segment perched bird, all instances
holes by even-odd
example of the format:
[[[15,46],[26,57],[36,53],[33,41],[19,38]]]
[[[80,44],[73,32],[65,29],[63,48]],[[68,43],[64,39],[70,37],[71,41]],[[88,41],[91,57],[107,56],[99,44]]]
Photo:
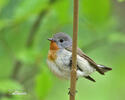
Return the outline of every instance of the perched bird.
[[[48,39],[50,42],[50,49],[48,53],[48,57],[47,62],[48,66],[53,73],[60,78],[69,79],[70,79],[70,75],[72,63],[72,38],[68,35],[62,32],[58,32],[60,33],[56,33],[52,38],[48,38]],[[104,73],[110,70],[112,70],[112,68],[106,67],[107,66],[97,64],[83,52],[82,53],[81,49],[77,48],[77,78],[81,77],[85,77],[85,78],[90,80],[94,82],[96,81],[89,75],[92,73],[96,71],[103,75],[104,75]]]

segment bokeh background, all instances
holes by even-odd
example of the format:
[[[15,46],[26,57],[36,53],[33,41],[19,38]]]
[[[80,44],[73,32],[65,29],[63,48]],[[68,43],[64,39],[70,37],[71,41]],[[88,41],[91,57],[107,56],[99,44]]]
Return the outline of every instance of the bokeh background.
[[[57,79],[49,70],[46,63],[46,60],[49,47],[49,41],[47,41],[47,38],[58,32],[65,32],[71,36],[73,32],[73,0],[0,0],[0,100],[69,100],[68,92],[69,84],[70,85],[69,81]],[[125,100],[125,4],[124,0],[79,0],[79,24],[78,45],[83,51],[99,64],[103,64],[114,69],[103,76],[96,72],[92,76],[96,80],[96,84],[83,78],[80,78],[77,83],[77,91],[76,100]],[[24,93],[28,93],[24,95],[20,95],[19,93]],[[15,91],[18,95],[14,95]]]

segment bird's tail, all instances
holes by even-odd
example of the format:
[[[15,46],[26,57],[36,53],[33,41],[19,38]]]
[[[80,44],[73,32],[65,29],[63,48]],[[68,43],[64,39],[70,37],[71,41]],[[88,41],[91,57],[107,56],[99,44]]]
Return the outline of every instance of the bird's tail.
[[[98,65],[98,66],[103,73],[104,71],[104,73],[108,71],[112,70],[112,68],[104,66],[105,65]]]

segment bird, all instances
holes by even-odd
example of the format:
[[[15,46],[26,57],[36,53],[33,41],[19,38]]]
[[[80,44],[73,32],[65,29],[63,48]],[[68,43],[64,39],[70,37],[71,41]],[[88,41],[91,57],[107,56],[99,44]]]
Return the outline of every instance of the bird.
[[[62,79],[70,80],[71,69],[72,65],[72,38],[67,34],[63,32],[59,32],[55,34],[50,38],[47,39],[50,41],[50,48],[48,53],[47,62],[49,68],[53,74]],[[77,47],[77,68],[76,72],[77,76],[77,80],[79,77],[83,77],[93,82],[96,82],[95,79],[90,76],[92,73],[96,71],[102,75],[106,74],[104,73],[111,70],[112,70],[112,68],[104,66],[105,65],[98,64],[85,54],[81,49]]]

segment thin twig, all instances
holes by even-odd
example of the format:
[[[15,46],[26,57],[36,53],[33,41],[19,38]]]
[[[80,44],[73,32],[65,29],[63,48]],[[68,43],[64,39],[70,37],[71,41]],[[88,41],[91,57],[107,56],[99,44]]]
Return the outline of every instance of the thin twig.
[[[79,4],[78,6],[78,0],[74,0],[74,12],[73,27],[73,40],[72,55],[72,66],[71,73],[70,88],[70,100],[75,100],[76,85],[76,77],[77,79],[76,74],[76,67],[77,63],[76,65],[77,53],[76,55],[77,49],[77,40],[78,26],[78,8]]]

